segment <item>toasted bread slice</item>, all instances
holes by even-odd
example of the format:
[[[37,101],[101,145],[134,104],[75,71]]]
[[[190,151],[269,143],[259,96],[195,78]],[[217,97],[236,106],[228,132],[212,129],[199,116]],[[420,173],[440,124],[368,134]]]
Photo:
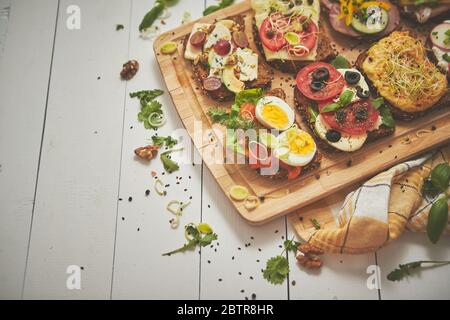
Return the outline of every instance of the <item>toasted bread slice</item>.
[[[217,101],[229,101],[234,99],[235,95],[232,91],[228,90],[224,84],[218,89],[214,91],[208,91],[204,89],[203,82],[209,75],[209,68],[206,61],[201,60],[196,63],[192,62],[193,71],[196,79],[206,95]],[[258,74],[256,80],[244,82],[247,89],[252,88],[259,88],[264,89],[270,87],[273,77],[273,71],[260,59],[258,59]],[[240,31],[245,31],[245,23],[243,15],[236,15],[226,19],[229,20],[233,20],[239,27]],[[189,40],[189,35],[187,35],[184,40],[184,50],[186,50],[187,41]]]
[[[415,119],[419,118],[432,111],[441,108],[450,106],[450,91],[446,91],[448,92],[432,107],[424,111],[418,112],[407,112],[400,109],[385,101],[388,106],[389,107],[394,118],[399,120],[406,121],[411,121]],[[370,80],[365,74],[362,66],[364,61],[368,56],[368,50],[365,50],[359,55],[355,63],[355,67],[364,75],[369,85],[372,92],[377,92],[377,91],[373,84]],[[433,61],[433,59],[430,60]]]
[[[319,21],[319,29],[320,31],[318,40],[316,61],[329,61],[333,59],[336,55],[335,51],[333,50],[329,36],[325,28],[321,28],[325,23],[321,17]],[[270,61],[266,60],[266,63],[276,69],[286,73],[295,74],[303,67],[314,61],[288,60],[272,60]],[[253,34],[255,43],[262,56],[265,57],[262,43],[260,39],[259,31],[254,20],[253,23]]]
[[[308,126],[311,132],[316,138],[316,143],[323,149],[330,152],[344,152],[337,149],[332,146],[318,136],[315,131],[314,124],[311,120],[311,115],[308,111],[308,107],[312,102],[307,98],[295,87],[294,92],[294,97],[295,105],[297,110],[301,116],[303,123]],[[382,124],[378,129],[368,132],[368,136],[366,142],[371,142],[390,135],[394,134],[394,128],[390,128]]]

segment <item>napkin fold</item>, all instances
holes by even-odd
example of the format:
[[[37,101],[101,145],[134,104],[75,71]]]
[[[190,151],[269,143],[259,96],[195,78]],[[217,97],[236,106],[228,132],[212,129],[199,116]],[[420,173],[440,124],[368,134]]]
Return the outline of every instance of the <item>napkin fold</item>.
[[[314,246],[326,252],[336,253],[360,254],[375,251],[395,240],[406,230],[417,232],[426,232],[426,228],[429,211],[432,205],[438,198],[428,199],[422,196],[422,188],[424,180],[430,175],[432,169],[440,163],[448,162],[450,157],[450,144],[434,152],[426,154],[416,159],[399,164],[386,171],[375,176],[352,191],[344,190],[332,196],[300,210],[289,217],[294,229],[301,238]],[[447,224],[445,234],[450,234],[450,224]]]

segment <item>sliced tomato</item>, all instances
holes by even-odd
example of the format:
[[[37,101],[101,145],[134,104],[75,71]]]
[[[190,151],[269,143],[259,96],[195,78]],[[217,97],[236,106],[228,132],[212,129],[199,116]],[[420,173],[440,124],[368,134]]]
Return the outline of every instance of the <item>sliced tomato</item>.
[[[245,102],[247,103],[242,104],[240,108],[240,112],[239,113],[242,118],[248,120],[252,120],[252,121],[256,119],[256,114],[255,109],[256,111],[256,107],[253,103],[249,102]]]
[[[311,50],[315,47],[318,37],[318,28],[316,24],[310,19],[308,20],[307,27],[300,33],[299,33],[301,40],[300,44]],[[302,17],[300,17],[300,19],[305,19]]]
[[[353,135],[361,135],[372,129],[380,116],[379,112],[372,104],[369,100],[360,100],[355,102],[344,108],[340,109],[341,114],[341,118],[339,122],[335,112],[331,112],[321,113],[324,120],[330,127],[341,132]],[[366,115],[365,120],[358,119],[357,115],[358,111]],[[318,108],[321,109],[328,104],[321,103]]]
[[[267,17],[262,23],[260,27],[259,34],[261,40],[263,45],[268,49],[272,51],[276,52],[287,45],[287,42],[282,32],[278,32],[272,28],[271,22]],[[273,16],[272,19],[276,19],[278,18]]]
[[[280,161],[280,167],[288,171],[287,179],[290,180],[292,180],[296,178],[301,174],[302,168],[301,166],[292,166],[287,164],[282,161]]]
[[[344,88],[345,84],[345,80],[340,72],[330,64],[322,62],[315,62],[301,69],[297,75],[296,80],[297,87],[303,95],[312,100],[317,101],[323,101],[328,100],[340,94]],[[324,87],[318,91],[313,91],[311,88],[312,77],[311,75],[316,69],[321,67],[327,68],[329,72],[329,78],[326,82]]]

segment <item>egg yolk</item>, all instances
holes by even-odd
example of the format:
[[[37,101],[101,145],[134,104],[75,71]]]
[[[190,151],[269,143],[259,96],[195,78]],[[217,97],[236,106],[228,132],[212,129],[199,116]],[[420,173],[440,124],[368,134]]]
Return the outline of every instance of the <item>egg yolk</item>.
[[[268,104],[263,107],[262,112],[262,117],[273,127],[277,129],[281,129],[286,127],[288,123],[288,117],[286,113],[282,108],[277,105],[273,104]]]
[[[290,152],[302,155],[305,155],[311,153],[314,149],[315,143],[313,139],[308,133],[295,131],[291,131],[287,132],[287,139],[290,151]]]

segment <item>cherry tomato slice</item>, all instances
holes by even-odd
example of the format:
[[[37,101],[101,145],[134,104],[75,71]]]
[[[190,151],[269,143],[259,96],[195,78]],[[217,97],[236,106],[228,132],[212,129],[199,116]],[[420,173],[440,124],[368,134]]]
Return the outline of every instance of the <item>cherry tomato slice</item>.
[[[249,102],[248,102],[241,105],[239,114],[243,119],[250,120],[252,121],[256,119],[256,112],[255,114],[256,107],[253,103]]]
[[[321,62],[315,62],[301,69],[297,75],[296,80],[297,87],[303,95],[312,100],[317,101],[323,101],[328,100],[340,94],[344,88],[345,84],[342,74],[338,71],[331,65],[327,63]],[[326,68],[329,72],[329,79],[325,83],[322,89],[314,92],[311,88],[312,77],[311,75],[316,69],[321,67]]]
[[[263,45],[268,49],[275,52],[286,46],[287,42],[282,32],[278,32],[273,29],[268,17],[262,23],[260,27],[259,35]]]
[[[300,174],[302,170],[302,167],[300,166],[291,166],[287,164],[280,160],[280,167],[288,171],[287,179],[290,180],[292,180],[298,177]]]
[[[333,112],[321,113],[324,120],[331,128],[344,133],[352,135],[361,135],[372,129],[380,116],[379,111],[371,104],[370,100],[360,100],[354,102],[348,106],[337,111]],[[330,103],[319,103],[319,109],[321,109]]]

